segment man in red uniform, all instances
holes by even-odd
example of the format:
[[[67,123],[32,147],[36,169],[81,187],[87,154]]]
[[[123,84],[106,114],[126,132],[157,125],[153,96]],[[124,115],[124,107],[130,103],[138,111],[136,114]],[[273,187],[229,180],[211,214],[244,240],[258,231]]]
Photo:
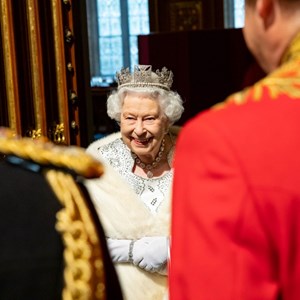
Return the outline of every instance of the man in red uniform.
[[[200,114],[186,124],[179,137],[175,156],[173,198],[170,275],[170,300],[286,300],[300,300],[300,96],[300,0],[246,0],[244,36],[248,46],[268,75],[253,86],[239,93],[232,95],[222,103]]]

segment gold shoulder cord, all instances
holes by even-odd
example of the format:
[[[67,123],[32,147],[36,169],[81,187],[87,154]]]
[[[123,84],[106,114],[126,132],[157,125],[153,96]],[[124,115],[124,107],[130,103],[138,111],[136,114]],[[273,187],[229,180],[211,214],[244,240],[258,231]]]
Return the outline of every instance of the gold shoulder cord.
[[[0,153],[7,155],[14,155],[43,165],[50,166],[44,174],[52,189],[63,207],[57,214],[56,230],[61,233],[64,244],[64,259],[65,263],[64,274],[65,284],[63,292],[63,299],[66,300],[76,299],[81,300],[96,299],[105,300],[106,298],[103,257],[101,245],[93,218],[87,206],[82,192],[76,183],[72,175],[62,170],[51,168],[52,166],[71,169],[77,174],[89,178],[99,177],[103,172],[103,166],[84,152],[84,150],[77,147],[70,147],[58,146],[46,141],[34,141],[28,138],[15,138],[13,134],[7,129],[0,128]]]
[[[69,300],[76,299],[80,300],[95,299],[106,299],[105,294],[105,283],[102,259],[101,247],[93,221],[80,190],[74,181],[72,176],[63,172],[55,170],[50,170],[46,172],[46,177],[57,197],[60,201],[64,208],[57,213],[57,220],[56,229],[62,234],[65,246],[64,254],[65,266],[64,274],[65,282],[65,287],[63,293],[63,300]]]

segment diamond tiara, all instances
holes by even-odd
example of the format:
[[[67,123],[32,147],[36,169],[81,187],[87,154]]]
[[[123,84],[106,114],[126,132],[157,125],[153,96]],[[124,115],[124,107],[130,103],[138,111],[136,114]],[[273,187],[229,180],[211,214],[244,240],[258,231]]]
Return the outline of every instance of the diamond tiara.
[[[151,65],[136,65],[132,74],[130,73],[129,68],[123,68],[118,72],[116,74],[118,85],[118,89],[125,87],[155,87],[164,89],[169,91],[172,85],[173,81],[173,72],[165,67],[163,67],[161,71],[157,70],[153,73]]]

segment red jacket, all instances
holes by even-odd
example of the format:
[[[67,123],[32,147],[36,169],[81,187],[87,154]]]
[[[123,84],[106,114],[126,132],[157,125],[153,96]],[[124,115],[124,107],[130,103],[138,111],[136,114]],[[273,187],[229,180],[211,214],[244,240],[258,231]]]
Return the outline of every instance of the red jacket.
[[[185,125],[179,137],[175,154],[172,219],[170,277],[170,300],[279,300],[300,300],[300,35],[290,47],[284,65],[249,89],[231,96],[222,104],[197,116]]]

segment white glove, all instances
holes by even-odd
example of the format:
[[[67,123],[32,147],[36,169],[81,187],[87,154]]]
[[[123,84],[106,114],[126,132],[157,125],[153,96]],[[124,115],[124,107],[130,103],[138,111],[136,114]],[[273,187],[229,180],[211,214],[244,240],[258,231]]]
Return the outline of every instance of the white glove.
[[[168,251],[169,245],[168,238],[163,236],[159,236],[155,237],[144,237],[134,242],[132,254],[133,256],[133,263],[143,269],[149,272],[157,272],[162,274],[166,273],[167,262],[168,256]]]
[[[124,262],[128,262],[130,261],[129,256],[129,246],[131,242],[131,240],[127,240],[117,239],[107,238],[107,245],[113,262],[124,263]]]

